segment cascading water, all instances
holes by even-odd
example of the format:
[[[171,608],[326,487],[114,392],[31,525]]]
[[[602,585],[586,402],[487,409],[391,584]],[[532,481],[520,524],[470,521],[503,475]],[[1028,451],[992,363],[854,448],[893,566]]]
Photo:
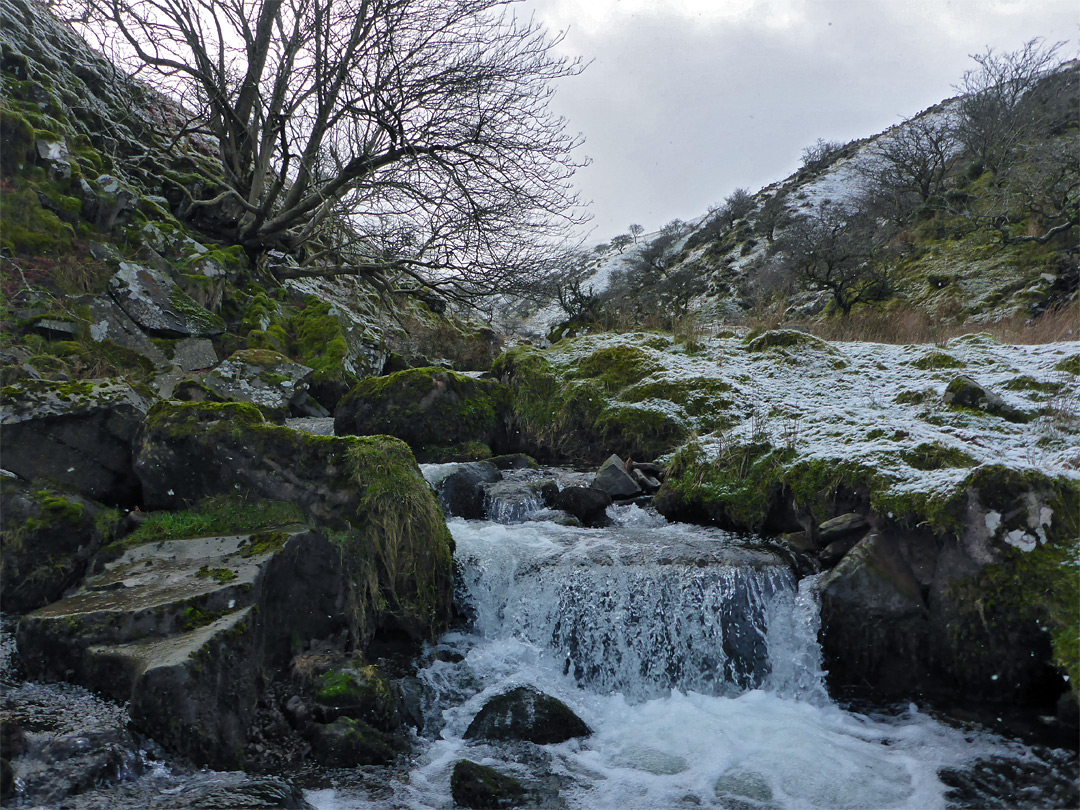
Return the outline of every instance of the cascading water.
[[[468,628],[445,635],[420,676],[426,695],[426,723],[408,777],[393,780],[393,795],[375,801],[349,789],[312,791],[308,798],[321,810],[455,807],[449,792],[450,773],[457,760],[470,759],[518,777],[535,787],[531,806],[624,810],[706,807],[745,810],[892,808],[914,810],[950,807],[938,771],[994,756],[1028,756],[1019,746],[991,735],[947,727],[912,708],[890,716],[870,717],[843,710],[829,699],[823,686],[813,577],[799,583],[782,560],[741,538],[719,531],[673,524],[636,506],[614,508],[615,526],[603,530],[561,526],[545,511],[514,525],[452,519],[459,576],[458,603],[468,619]],[[556,745],[500,744],[464,740],[465,729],[487,700],[520,685],[530,685],[567,703],[593,730],[593,735]],[[523,516],[498,499],[489,505],[497,515]]]

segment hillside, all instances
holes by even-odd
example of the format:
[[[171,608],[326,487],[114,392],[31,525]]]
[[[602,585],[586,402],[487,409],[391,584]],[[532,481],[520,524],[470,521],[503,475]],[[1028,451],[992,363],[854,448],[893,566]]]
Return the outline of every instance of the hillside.
[[[1075,248],[1080,194],[1077,93],[1080,64],[1073,60],[1032,78],[1019,104],[1035,125],[1015,134],[1002,164],[992,167],[965,146],[962,126],[975,96],[959,96],[942,102],[877,135],[844,144],[820,142],[804,151],[804,166],[792,176],[752,194],[740,188],[709,212],[689,222],[674,221],[655,233],[621,236],[579,257],[567,273],[563,287],[596,294],[590,313],[581,318],[584,302],[579,295],[569,319],[614,324],[694,316],[706,323],[755,321],[819,323],[848,303],[838,297],[839,276],[874,276],[874,288],[854,297],[853,308],[861,316],[902,317],[907,313],[961,330],[1012,319],[1029,320],[1048,312],[1075,311],[1080,280]],[[839,232],[865,230],[861,243],[825,245],[806,223]],[[539,326],[567,320],[567,312],[554,304],[533,320]],[[830,250],[842,262],[834,268],[809,267],[808,251],[824,263]],[[840,253],[852,254],[856,260],[847,268]]]

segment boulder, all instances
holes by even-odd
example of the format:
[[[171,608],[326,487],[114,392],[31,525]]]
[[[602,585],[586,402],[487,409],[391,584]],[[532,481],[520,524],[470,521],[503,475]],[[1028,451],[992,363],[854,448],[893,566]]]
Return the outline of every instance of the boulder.
[[[960,375],[953,379],[946,388],[942,401],[945,406],[956,408],[968,408],[1001,417],[1011,422],[1025,422],[1030,419],[1026,414],[1008,405],[1001,396],[986,389],[970,377]]]
[[[119,223],[125,221],[131,211],[135,210],[139,195],[131,188],[112,175],[100,175],[90,188],[92,196],[85,196],[83,200],[82,214],[86,219],[91,219],[99,230],[110,231]]]
[[[144,330],[153,335],[168,337],[202,337],[220,334],[224,331],[224,321],[201,306],[182,290],[169,275],[151,267],[122,261],[117,272],[110,281],[109,293],[121,309]]]
[[[294,503],[303,509],[309,520],[338,532],[346,564],[355,567],[350,580],[355,583],[355,603],[350,629],[361,649],[383,624],[416,640],[426,639],[448,623],[451,613],[452,581],[452,542],[441,507],[405,443],[390,437],[341,437],[319,436],[267,423],[254,406],[237,403],[162,403],[151,410],[136,440],[135,467],[143,488],[146,509],[178,509],[230,491],[248,498]],[[361,590],[377,585],[376,593]]]
[[[529,686],[521,686],[495,697],[488,701],[469,725],[464,734],[464,739],[505,740],[522,740],[540,744],[559,743],[573,738],[587,736],[592,733],[586,724],[564,703]]]
[[[306,400],[307,381],[313,371],[309,368],[293,362],[279,353],[263,349],[249,349],[236,352],[202,377],[202,383],[222,401],[244,402],[253,404],[270,419],[282,420],[290,415],[307,415],[293,412]]]
[[[607,507],[613,503],[611,496],[602,490],[592,487],[570,486],[560,490],[554,501],[554,507],[562,510],[581,521],[582,525],[598,527],[609,525],[611,521],[606,512]]]
[[[835,541],[865,532],[871,526],[865,516],[855,513],[846,513],[822,522],[817,529],[817,542],[819,546],[827,546]]]
[[[312,532],[198,538],[146,544],[131,548],[87,578],[73,594],[23,617],[16,631],[23,668],[35,678],[72,680],[129,705],[133,725],[173,750],[214,767],[241,767],[264,671],[287,664],[292,634],[305,638],[329,635],[348,624],[340,551],[324,537]]]
[[[642,489],[627,471],[625,462],[617,455],[613,454],[603,463],[597,473],[593,482],[594,487],[607,493],[614,499],[623,499],[636,497],[642,493]]]
[[[491,484],[502,480],[502,474],[494,464],[484,461],[457,465],[446,475],[435,479],[429,478],[439,496],[441,503],[448,514],[469,519],[483,519],[487,515],[484,484]]]
[[[520,480],[504,480],[484,485],[485,499],[484,503],[485,515],[493,521],[505,524],[520,523],[530,519],[544,504],[540,483]]]
[[[132,442],[149,406],[148,400],[124,381],[104,379],[74,382],[27,380],[4,387],[0,396],[0,443],[3,447],[3,467],[26,480],[50,480],[62,488],[111,505],[133,506],[139,501],[139,484],[133,469]]]
[[[528,794],[521,782],[494,769],[466,760],[460,760],[455,764],[451,777],[451,794],[456,805],[477,810],[491,810],[518,806],[526,800]]]
[[[118,514],[89,499],[42,485],[31,486],[17,479],[3,478],[0,482],[0,513],[3,517],[0,581],[4,612],[19,614],[42,606],[59,598],[65,590],[75,585],[82,576],[90,559],[109,538],[110,531],[119,520]]]
[[[504,386],[494,381],[479,379],[438,368],[420,368],[401,371],[385,377],[368,378],[359,384],[339,403],[335,412],[335,431],[337,435],[362,435],[387,434],[404,439],[422,461],[472,460],[490,456],[492,447],[501,444],[506,395]]]
[[[395,696],[389,681],[377,666],[354,660],[342,666],[332,668],[318,675],[313,684],[316,707],[322,720],[330,722],[342,717],[360,720],[382,731],[393,731],[401,726]]]

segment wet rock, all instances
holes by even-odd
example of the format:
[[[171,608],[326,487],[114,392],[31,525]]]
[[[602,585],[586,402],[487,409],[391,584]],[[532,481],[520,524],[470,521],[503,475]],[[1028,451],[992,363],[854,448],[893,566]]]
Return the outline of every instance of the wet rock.
[[[848,537],[835,540],[830,543],[823,549],[819,552],[818,558],[823,566],[827,568],[836,565],[856,544],[857,538],[853,536]]]
[[[74,494],[66,493],[38,484],[32,486],[19,480],[0,478],[0,513],[3,517],[2,565],[0,569],[0,588],[5,612],[19,614],[54,601],[81,578],[90,559],[107,540],[107,534],[114,524],[101,504]]]
[[[139,774],[144,769],[134,739],[127,732],[120,730],[103,730],[79,734],[68,735],[50,739],[38,748],[32,748],[18,762],[15,774],[22,783],[25,796],[37,805],[55,805],[67,797],[103,785],[112,785]]]
[[[647,494],[652,494],[659,490],[662,485],[660,480],[649,475],[641,469],[635,467],[630,470],[631,477],[641,490]]]
[[[182,790],[169,790],[170,795],[156,795],[144,798],[146,810],[253,810],[314,810],[313,806],[306,801],[301,788],[286,779],[270,776],[256,777],[234,772],[230,773],[210,773],[194,778],[188,774],[182,783]]]
[[[14,771],[12,766],[8,759],[0,757],[0,800],[7,801],[13,798],[16,792],[16,787]]]
[[[527,792],[521,782],[494,769],[466,760],[460,760],[455,764],[451,777],[451,793],[455,803],[459,806],[478,810],[517,807],[527,799]]]
[[[506,524],[520,523],[529,519],[544,504],[537,483],[520,480],[504,480],[484,485],[485,495],[485,515],[494,521]]]
[[[3,446],[4,468],[27,480],[48,479],[67,489],[108,504],[133,505],[139,500],[139,484],[132,467],[132,441],[150,403],[124,381],[105,379],[75,382],[25,381],[4,387],[0,404],[0,440]]]
[[[401,742],[393,736],[378,730],[361,720],[342,717],[329,724],[311,723],[308,733],[315,759],[325,767],[343,768],[390,763],[403,749]]]
[[[484,484],[490,484],[502,480],[502,474],[496,466],[489,462],[474,462],[460,465],[449,474],[433,483],[441,501],[448,514],[469,519],[483,519],[486,515]]]
[[[605,492],[614,499],[622,499],[635,497],[641,494],[641,488],[626,470],[626,464],[618,455],[611,455],[601,466],[594,479],[593,486]]]
[[[836,540],[847,537],[857,533],[865,532],[869,527],[869,523],[864,516],[856,513],[847,513],[822,522],[818,527],[817,534],[817,541],[819,546],[826,546]]]
[[[611,496],[602,490],[592,487],[570,486],[560,490],[554,501],[554,507],[562,510],[581,521],[582,525],[598,527],[610,525],[610,519],[607,515],[606,508],[613,503]]]
[[[117,272],[110,281],[109,292],[116,303],[142,329],[154,335],[166,337],[201,337],[221,334],[224,330],[224,321],[201,306],[183,291],[170,276],[152,267],[122,261]]]
[[[540,744],[558,743],[577,737],[587,736],[592,733],[586,724],[562,702],[532,687],[522,686],[493,698],[486,703],[467,728],[463,736],[467,739],[506,740],[523,740]]]
[[[331,669],[319,675],[315,680],[314,687],[315,701],[323,722],[329,722],[344,717],[361,720],[381,730],[390,731],[402,725],[397,708],[397,702],[390,683],[377,666],[358,662],[351,662],[346,666]]]
[[[308,380],[312,373],[312,369],[294,362],[274,351],[259,349],[250,349],[236,352],[202,377],[202,383],[223,401],[252,403],[270,419],[282,420],[291,415],[307,415],[294,412],[306,397]]]

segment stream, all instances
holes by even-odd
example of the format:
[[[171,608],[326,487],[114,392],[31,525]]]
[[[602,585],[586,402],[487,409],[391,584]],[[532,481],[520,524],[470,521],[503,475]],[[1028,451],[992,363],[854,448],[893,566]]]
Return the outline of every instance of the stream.
[[[911,704],[858,714],[833,703],[825,690],[818,642],[819,613],[813,576],[798,582],[786,562],[748,538],[713,529],[672,523],[638,504],[610,507],[614,525],[601,530],[564,526],[538,502],[494,500],[485,521],[450,520],[459,572],[458,604],[467,619],[462,627],[443,636],[421,673],[426,721],[413,760],[373,797],[369,779],[341,773],[331,786],[308,790],[307,799],[321,810],[452,808],[450,773],[460,758],[494,767],[534,788],[534,806],[596,810],[703,808],[746,810],[1002,807],[1073,807],[1077,803],[1074,753],[1029,747],[980,729],[948,726]],[[527,684],[565,702],[594,730],[592,736],[555,745],[480,742],[462,739],[469,722],[490,698]]]
[[[713,807],[731,810],[921,810],[973,808],[1074,808],[1079,806],[1077,753],[1025,744],[975,726],[942,721],[914,705],[852,709],[830,700],[823,682],[815,576],[798,579],[787,562],[755,538],[668,522],[645,505],[610,506],[613,526],[595,530],[566,525],[565,514],[545,509],[528,485],[545,476],[564,485],[586,481],[580,472],[523,470],[511,473],[487,503],[488,520],[449,520],[456,547],[458,624],[424,652],[414,684],[423,718],[410,755],[389,766],[279,774],[304,787],[303,798],[318,810],[427,810],[456,807],[449,788],[454,764],[466,758],[517,778],[531,791],[528,807],[567,810],[670,810]],[[66,796],[78,774],[96,774],[78,795],[37,806],[92,810],[170,809],[236,806],[236,796],[257,796],[264,806],[296,806],[300,794],[279,779],[183,768],[152,742],[130,735],[124,710],[75,686],[24,682],[15,670],[10,622],[0,637],[0,669],[5,711],[17,705],[30,754],[15,773],[23,786],[37,782],[38,795]],[[531,686],[566,703],[592,729],[592,735],[557,744],[465,740],[465,729],[488,700],[518,686]]]

